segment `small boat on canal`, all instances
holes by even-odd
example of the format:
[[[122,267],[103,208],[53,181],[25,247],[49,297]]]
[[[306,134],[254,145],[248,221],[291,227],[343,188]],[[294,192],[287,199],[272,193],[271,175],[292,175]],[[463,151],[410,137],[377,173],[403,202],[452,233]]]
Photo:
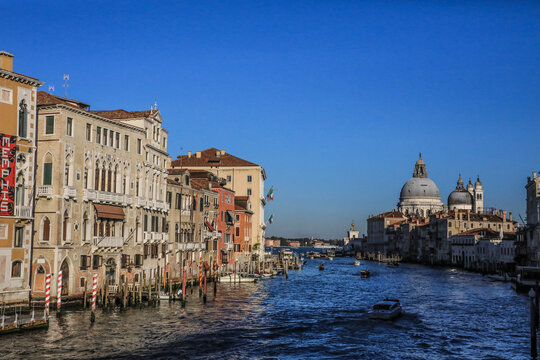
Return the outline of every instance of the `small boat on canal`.
[[[391,299],[387,298],[383,301],[379,302],[374,305],[372,309],[368,313],[368,318],[372,319],[391,320],[396,318],[402,314],[402,308],[399,299]]]
[[[319,266],[319,270],[322,270],[320,271],[324,270],[324,262],[322,262]]]
[[[360,266],[361,264],[360,260],[355,260],[354,263],[355,266]]]
[[[361,278],[369,278],[370,276],[370,271],[367,269],[363,269],[360,274],[361,276]]]

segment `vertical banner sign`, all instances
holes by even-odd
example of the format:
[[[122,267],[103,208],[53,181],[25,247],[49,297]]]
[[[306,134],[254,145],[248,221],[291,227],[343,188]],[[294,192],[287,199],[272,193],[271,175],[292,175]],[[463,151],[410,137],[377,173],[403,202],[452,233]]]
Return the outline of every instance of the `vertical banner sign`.
[[[49,315],[50,303],[50,292],[51,278],[51,274],[48,274],[46,277],[45,290],[45,306],[46,314]]]
[[[61,270],[58,274],[58,279],[57,298],[57,311],[59,311],[61,307],[61,302],[62,284],[62,272]]]
[[[13,136],[4,134],[0,134],[0,166],[1,180],[0,187],[0,216],[14,216],[15,181],[16,136]]]

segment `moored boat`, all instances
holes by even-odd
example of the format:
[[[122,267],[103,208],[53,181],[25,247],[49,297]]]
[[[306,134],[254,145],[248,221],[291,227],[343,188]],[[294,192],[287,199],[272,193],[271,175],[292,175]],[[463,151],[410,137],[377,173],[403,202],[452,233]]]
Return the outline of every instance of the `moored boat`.
[[[360,266],[361,264],[360,260],[355,260],[354,263],[355,266]]]
[[[399,300],[386,298],[384,301],[379,302],[374,305],[372,309],[368,313],[368,317],[372,319],[376,319],[389,320],[396,318],[402,314],[402,308]]]
[[[324,262],[322,262],[319,266],[319,270],[322,270],[320,271],[324,270]]]

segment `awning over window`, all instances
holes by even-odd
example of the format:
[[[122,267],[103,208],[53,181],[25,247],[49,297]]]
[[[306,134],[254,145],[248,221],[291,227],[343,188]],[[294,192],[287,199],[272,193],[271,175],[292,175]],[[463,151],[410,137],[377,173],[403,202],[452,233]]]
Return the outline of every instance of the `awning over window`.
[[[106,205],[98,204],[94,204],[97,213],[97,217],[100,218],[119,220],[124,220],[125,217],[124,212],[122,207],[118,206]]]
[[[207,221],[205,221],[205,224],[208,229],[213,232],[214,231],[215,231],[214,227]]]
[[[235,216],[233,212],[229,210],[227,210],[226,213],[225,222],[228,224],[234,224],[234,222]]]

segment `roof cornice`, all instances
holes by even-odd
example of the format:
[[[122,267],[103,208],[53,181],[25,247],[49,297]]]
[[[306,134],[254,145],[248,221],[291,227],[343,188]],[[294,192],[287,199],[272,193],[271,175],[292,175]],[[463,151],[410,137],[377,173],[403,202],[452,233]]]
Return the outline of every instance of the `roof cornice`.
[[[0,77],[19,82],[25,84],[38,87],[43,85],[45,83],[36,79],[23,75],[12,72],[6,70],[0,69]]]
[[[45,105],[38,105],[38,110],[61,109],[66,110],[82,115],[92,118],[96,119],[112,124],[138,131],[143,134],[145,133],[144,129],[138,127],[114,120],[109,119],[95,115],[89,112],[72,107],[67,105],[61,104],[47,104]]]

